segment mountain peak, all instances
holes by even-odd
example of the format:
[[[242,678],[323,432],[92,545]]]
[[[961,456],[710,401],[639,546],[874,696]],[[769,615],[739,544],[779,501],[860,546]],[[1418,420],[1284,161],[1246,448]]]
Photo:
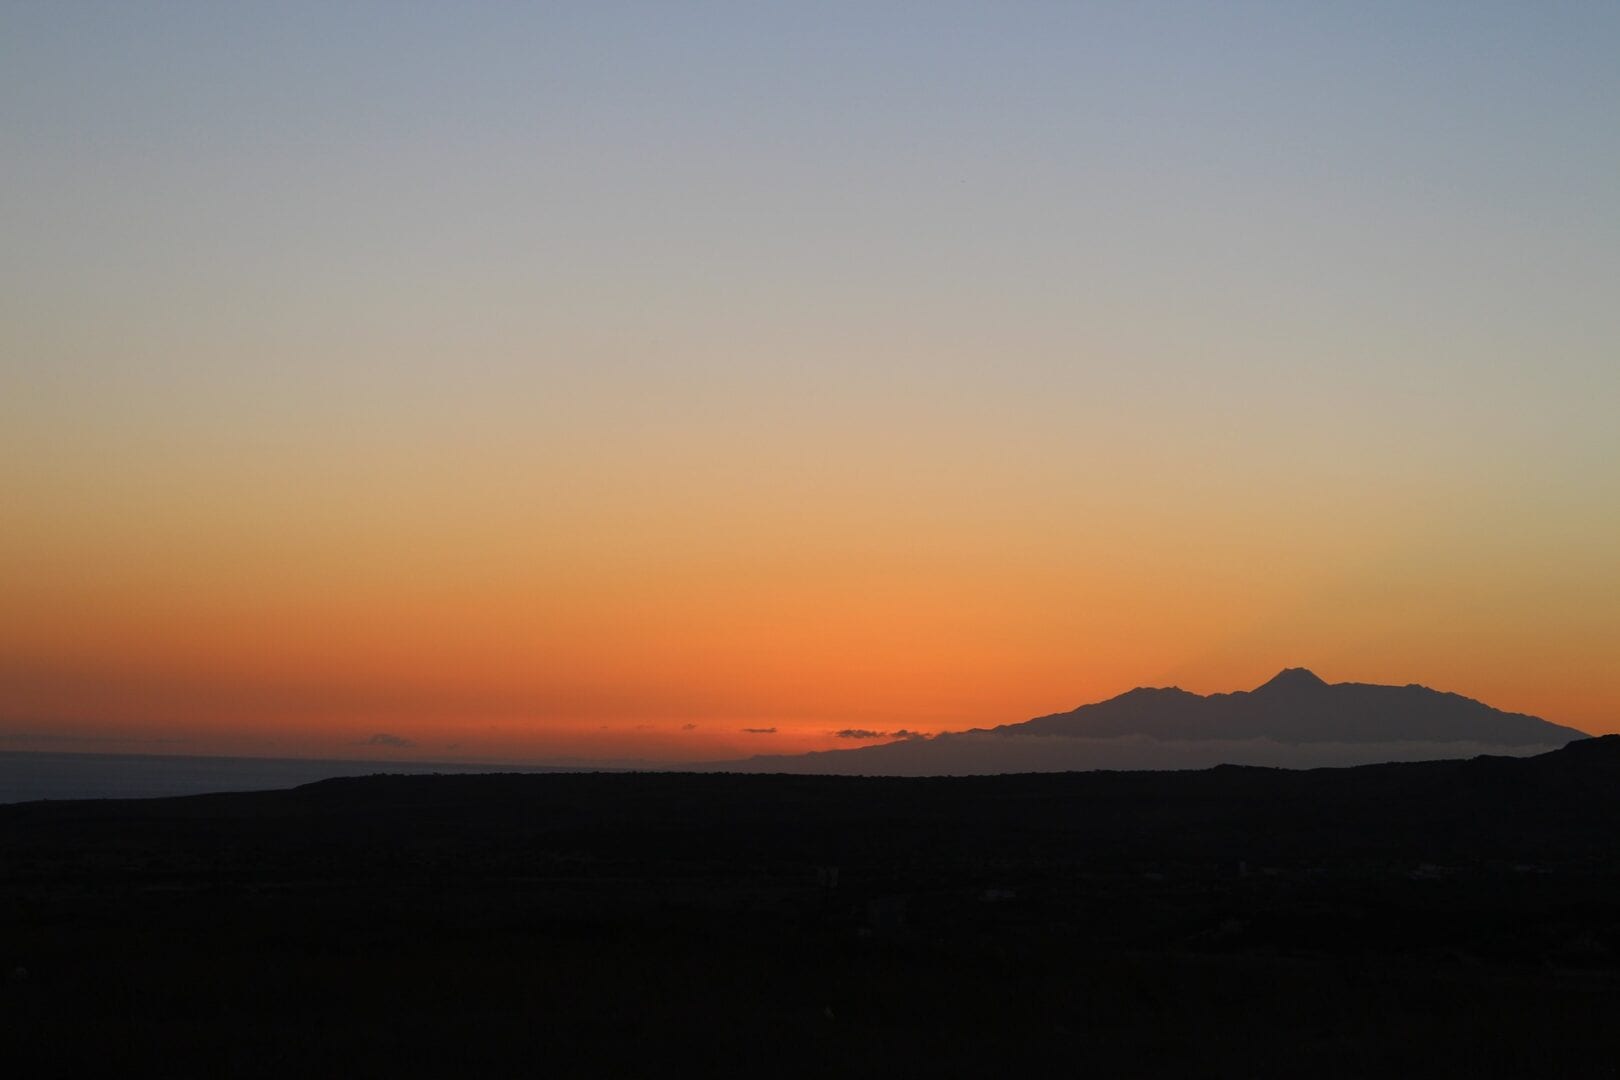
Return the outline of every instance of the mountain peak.
[[[1083,769],[1179,769],[1224,763],[1309,768],[1369,764],[1382,761],[1541,754],[1569,743],[1559,760],[1577,760],[1598,770],[1620,769],[1620,735],[1598,747],[1581,731],[1523,714],[1505,712],[1460,695],[1421,687],[1345,682],[1329,684],[1306,668],[1286,668],[1255,690],[1201,695],[1174,688],[1139,687],[1106,700],[1013,724],[914,741],[902,741],[822,754],[812,771],[932,775]],[[772,771],[794,757],[756,759]]]
[[[1284,669],[1267,682],[1257,688],[1257,692],[1268,690],[1310,690],[1324,688],[1329,684],[1303,666]]]

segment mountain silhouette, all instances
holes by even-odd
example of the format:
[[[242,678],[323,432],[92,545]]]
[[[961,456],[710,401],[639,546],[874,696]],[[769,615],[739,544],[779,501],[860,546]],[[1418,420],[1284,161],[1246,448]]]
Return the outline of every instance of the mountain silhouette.
[[[1586,737],[1586,733],[1524,714],[1500,711],[1473,699],[1414,684],[1396,686],[1356,683],[1328,684],[1306,668],[1287,668],[1254,690],[1200,696],[1177,688],[1138,688],[1108,700],[994,729],[997,733],[1107,737],[1138,735],[1161,739],[1271,739],[1286,742],[1479,742],[1507,746],[1548,746]]]
[[[867,775],[954,775],[1083,770],[1181,770],[1232,764],[1292,768],[1368,765],[1381,762],[1468,758],[1482,755],[1521,756],[1547,752],[1589,736],[1584,732],[1525,714],[1502,711],[1470,698],[1417,685],[1329,684],[1306,668],[1287,668],[1254,690],[1200,695],[1178,688],[1139,687],[1107,700],[1017,723],[850,749],[794,755],[768,755],[699,767],[728,770]]]

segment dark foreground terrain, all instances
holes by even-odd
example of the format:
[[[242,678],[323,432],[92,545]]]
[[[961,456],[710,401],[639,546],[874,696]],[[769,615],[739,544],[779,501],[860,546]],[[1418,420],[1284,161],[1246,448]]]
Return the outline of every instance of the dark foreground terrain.
[[[874,1075],[1065,1073],[1110,1076],[1620,1076],[1620,736],[1541,755],[1302,772],[1225,768],[1193,773],[1098,773],[931,779],[645,774],[382,777],[327,781],[289,791],[137,801],[33,803],[0,808],[0,1057],[12,1077],[136,1071],[252,1075],[796,1073]]]

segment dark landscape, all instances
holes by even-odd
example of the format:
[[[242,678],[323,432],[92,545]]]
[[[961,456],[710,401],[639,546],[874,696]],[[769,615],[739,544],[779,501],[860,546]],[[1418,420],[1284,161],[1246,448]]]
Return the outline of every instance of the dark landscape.
[[[227,1075],[559,1072],[581,1074],[741,1071],[865,1075],[1035,1070],[1108,1075],[1614,1075],[1620,1052],[1620,736],[1602,736],[1529,758],[1492,757],[1306,771],[1229,767],[1199,771],[892,778],[661,773],[371,777],[325,781],[286,791],[121,801],[37,802],[0,807],[0,961],[5,967],[0,1051],[19,1077],[159,1067]]]

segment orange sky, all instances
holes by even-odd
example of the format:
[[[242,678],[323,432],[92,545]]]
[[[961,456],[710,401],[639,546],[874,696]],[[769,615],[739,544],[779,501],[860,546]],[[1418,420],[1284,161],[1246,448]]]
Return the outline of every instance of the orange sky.
[[[1620,94],[1613,13],[1518,14],[1393,7],[1376,20],[1325,9],[966,9],[937,20],[832,5],[800,18],[766,8],[643,34],[606,6],[563,19],[544,10],[378,17],[366,32],[313,8],[293,32],[254,9],[11,13],[0,41],[0,157],[10,165],[0,245],[0,746],[504,761],[694,759],[850,745],[837,731],[947,730],[1019,721],[1149,684],[1208,692],[1252,687],[1287,665],[1337,680],[1422,683],[1594,732],[1620,732],[1620,259]]]
[[[858,466],[822,463],[836,478],[788,474],[769,458],[736,464],[717,495],[713,477],[649,453],[619,476],[602,463],[583,492],[548,489],[515,463],[440,462],[442,472],[287,465],[226,444],[190,470],[146,470],[135,453],[97,463],[103,498],[56,499],[87,477],[15,477],[13,490],[38,482],[24,527],[7,532],[0,651],[10,731],[93,740],[174,739],[173,750],[503,760],[693,758],[850,745],[839,729],[939,731],[1009,722],[1099,699],[1140,684],[1176,684],[1202,692],[1252,687],[1285,665],[1308,665],[1330,680],[1421,682],[1594,731],[1615,730],[1616,683],[1606,667],[1620,601],[1603,552],[1526,525],[1487,493],[1461,493],[1454,520],[1416,516],[1439,492],[1394,493],[1329,472],[1313,487],[1277,467],[1250,486],[1148,464],[1123,477],[1030,458],[1021,469],[952,462],[950,440]],[[366,744],[378,732],[415,742],[407,751]]]

